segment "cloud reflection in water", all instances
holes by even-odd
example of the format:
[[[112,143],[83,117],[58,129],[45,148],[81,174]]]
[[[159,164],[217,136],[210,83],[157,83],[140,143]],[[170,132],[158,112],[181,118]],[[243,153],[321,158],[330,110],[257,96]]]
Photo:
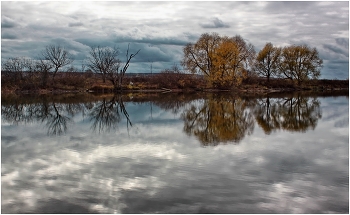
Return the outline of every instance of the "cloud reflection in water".
[[[26,119],[25,123],[21,121],[7,118],[6,108],[17,109],[2,100],[2,138],[7,144],[2,143],[2,213],[62,213],[66,212],[89,213],[325,213],[348,212],[348,131],[344,132],[344,127],[348,130],[348,124],[339,127],[333,125],[348,115],[348,97],[328,98],[317,97],[299,101],[301,107],[311,107],[307,109],[297,110],[306,119],[309,114],[313,120],[301,120],[295,125],[302,125],[304,129],[295,129],[295,126],[273,127],[270,134],[256,122],[260,112],[266,114],[266,109],[260,111],[260,105],[267,98],[244,98],[206,95],[197,99],[178,103],[175,113],[169,104],[166,110],[161,107],[159,99],[154,98],[151,117],[150,101],[141,102],[137,101],[130,102],[124,99],[123,103],[132,123],[130,129],[126,127],[127,119],[122,116],[118,122],[118,127],[98,133],[91,131],[91,111],[102,101],[75,104],[76,110],[68,114],[63,110],[61,114],[70,117],[74,123],[69,124],[65,134],[49,136],[43,128],[46,124],[27,112],[31,108],[25,107],[25,111],[16,113],[17,119]],[[193,107],[207,111],[203,116],[211,115],[213,124],[204,124],[217,136],[215,147],[203,147],[203,142],[195,133],[189,137],[183,130],[187,123],[183,118]],[[245,135],[238,140],[226,135],[229,131],[215,131],[215,123],[223,124],[221,117],[232,117],[247,119],[256,123],[250,134],[239,128]],[[288,106],[283,110],[283,98],[271,97],[270,107],[282,105],[280,114],[292,109]],[[236,144],[221,144],[220,140]],[[205,117],[200,123],[209,121]],[[12,122],[17,122],[17,126],[11,126]],[[305,122],[311,122],[305,128]],[[111,101],[111,96],[104,101]],[[63,107],[64,103],[56,102]]]

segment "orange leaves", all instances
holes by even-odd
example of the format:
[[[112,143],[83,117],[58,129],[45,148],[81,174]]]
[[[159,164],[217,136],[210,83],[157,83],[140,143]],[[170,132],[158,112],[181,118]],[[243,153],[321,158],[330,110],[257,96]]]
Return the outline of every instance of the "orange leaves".
[[[182,62],[183,66],[193,73],[201,73],[205,75],[209,85],[213,87],[226,88],[241,84],[242,80],[245,76],[248,68],[248,62],[255,53],[252,45],[247,43],[239,36],[232,37],[230,38],[226,36],[220,37],[216,32],[211,34],[203,34],[195,44],[188,44],[184,49],[184,58]]]
[[[251,134],[254,128],[254,119],[252,114],[246,111],[247,109],[247,105],[246,101],[239,98],[215,96],[216,97],[211,97],[202,104],[198,106],[192,106],[183,112],[182,117],[184,121],[184,131],[189,135],[194,135],[200,140],[203,145],[216,145],[220,143],[235,142],[237,143],[247,135]]]

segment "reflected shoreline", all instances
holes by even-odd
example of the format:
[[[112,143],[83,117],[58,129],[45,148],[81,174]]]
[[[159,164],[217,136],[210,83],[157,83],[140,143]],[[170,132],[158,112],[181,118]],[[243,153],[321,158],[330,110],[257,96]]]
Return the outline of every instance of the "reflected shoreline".
[[[322,118],[319,97],[338,96],[344,96],[348,97],[348,93],[316,93],[312,92],[284,93],[272,93],[265,95],[242,95],[220,92],[222,93],[154,93],[136,94],[132,93],[126,94],[91,94],[87,93],[81,94],[37,95],[10,95],[2,97],[2,120],[13,125],[23,124],[35,122],[44,124],[49,136],[55,136],[64,135],[69,129],[70,125],[74,123],[73,117],[79,114],[86,116],[91,124],[90,129],[94,132],[99,133],[115,131],[122,120],[126,121],[127,130],[133,125],[133,117],[129,115],[127,104],[149,104],[152,113],[152,106],[156,106],[163,110],[178,114],[180,119],[184,122],[183,132],[190,136],[195,136],[203,146],[213,146],[230,143],[238,144],[247,135],[251,135],[254,131],[254,127],[258,126],[268,135],[278,130],[284,130],[292,132],[305,132],[310,129],[316,129],[318,120]]]

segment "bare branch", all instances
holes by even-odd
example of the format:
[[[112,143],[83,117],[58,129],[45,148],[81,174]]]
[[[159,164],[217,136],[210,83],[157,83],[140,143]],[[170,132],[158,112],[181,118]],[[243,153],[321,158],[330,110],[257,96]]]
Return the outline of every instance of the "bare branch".
[[[59,45],[48,45],[50,46],[46,46],[45,50],[42,53],[43,58],[48,61],[53,65],[54,70],[53,75],[53,80],[60,67],[61,68],[73,62],[74,60],[73,58],[64,47],[62,47]]]

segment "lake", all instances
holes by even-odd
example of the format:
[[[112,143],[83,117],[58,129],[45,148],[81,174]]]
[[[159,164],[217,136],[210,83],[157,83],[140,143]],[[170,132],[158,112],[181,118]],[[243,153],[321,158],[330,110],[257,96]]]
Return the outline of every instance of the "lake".
[[[276,93],[263,96],[247,95],[234,95],[227,93],[194,93],[190,94],[172,93],[124,94],[120,95],[106,94],[81,94],[1,96],[1,213],[8,213],[349,213],[349,98],[347,92],[338,94],[292,93]]]

